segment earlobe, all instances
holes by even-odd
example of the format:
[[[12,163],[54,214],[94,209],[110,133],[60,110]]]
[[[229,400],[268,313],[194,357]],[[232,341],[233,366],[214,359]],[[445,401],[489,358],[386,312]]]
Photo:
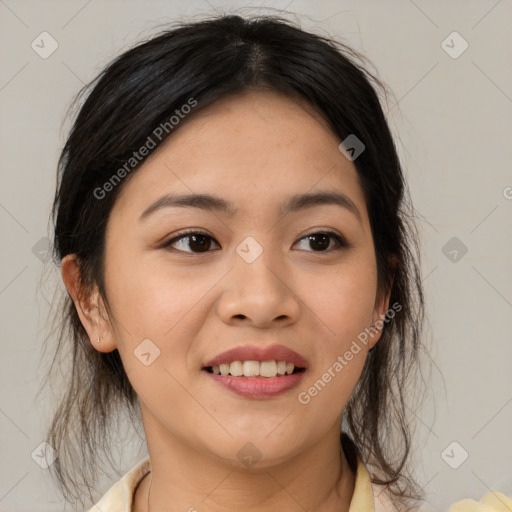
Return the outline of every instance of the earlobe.
[[[382,336],[382,332],[389,308],[389,304],[393,281],[393,279],[386,293],[378,291],[375,303],[374,310],[373,321],[369,343],[370,350],[373,349]]]
[[[371,351],[380,339],[382,335],[382,330],[384,325],[384,321],[382,320],[384,317],[380,312],[380,308],[377,310],[375,310],[374,318],[372,326],[370,328],[370,333],[368,346]]]
[[[62,260],[61,267],[61,275],[66,288],[74,303],[81,322],[89,337],[91,343],[95,349],[101,352],[110,352],[116,348],[110,322],[97,286],[91,291],[84,289],[81,279],[79,265],[75,254],[66,255]]]

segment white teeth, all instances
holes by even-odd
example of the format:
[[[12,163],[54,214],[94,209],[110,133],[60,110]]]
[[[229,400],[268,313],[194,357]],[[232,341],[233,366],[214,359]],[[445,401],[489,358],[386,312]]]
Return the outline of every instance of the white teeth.
[[[229,366],[229,372],[232,376],[239,377],[243,375],[243,365],[241,361],[233,361]]]
[[[277,365],[276,361],[266,361],[260,363],[260,375],[264,377],[275,377],[277,374]]]
[[[258,361],[254,361],[248,360],[250,361],[244,361],[243,364],[243,375],[246,377],[251,377],[258,376],[260,373],[260,364]]]
[[[212,372],[217,375],[227,376],[228,375],[239,377],[243,376],[248,377],[253,377],[258,376],[270,378],[276,377],[278,375],[292,374],[295,367],[293,363],[284,361],[265,361],[261,362],[253,360],[248,360],[246,361],[234,361],[230,364],[224,363],[216,366],[212,366]]]

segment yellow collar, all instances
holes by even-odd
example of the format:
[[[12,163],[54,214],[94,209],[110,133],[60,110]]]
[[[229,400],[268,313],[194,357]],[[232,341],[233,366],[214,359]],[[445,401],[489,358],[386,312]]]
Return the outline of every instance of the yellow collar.
[[[357,466],[354,491],[350,505],[349,512],[375,512],[374,503],[373,491],[369,473],[359,455],[357,457]]]

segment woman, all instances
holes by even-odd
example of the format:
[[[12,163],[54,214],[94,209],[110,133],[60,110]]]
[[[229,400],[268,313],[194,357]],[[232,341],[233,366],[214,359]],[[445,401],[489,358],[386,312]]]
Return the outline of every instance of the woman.
[[[415,229],[399,159],[374,86],[384,86],[361,65],[362,58],[346,46],[307,32],[277,18],[245,19],[229,16],[178,26],[134,47],[112,62],[98,77],[82,106],[60,157],[58,190],[54,201],[55,253],[68,294],[58,353],[70,332],[73,345],[73,371],[70,384],[49,431],[49,442],[60,455],[52,467],[66,496],[79,488],[77,473],[89,487],[101,452],[109,452],[114,441],[104,434],[120,403],[142,418],[149,455],[115,484],[91,510],[173,511],[178,510],[350,511],[413,510],[420,504],[421,491],[407,471],[410,448],[408,392],[420,389],[412,377],[417,364],[423,308]]]

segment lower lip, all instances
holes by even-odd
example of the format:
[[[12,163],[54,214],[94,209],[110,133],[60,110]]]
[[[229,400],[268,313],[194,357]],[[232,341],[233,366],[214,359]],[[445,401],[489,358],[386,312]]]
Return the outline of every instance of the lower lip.
[[[224,376],[216,374],[203,370],[207,375],[223,386],[241,396],[252,398],[266,398],[279,395],[295,387],[303,379],[306,370],[292,374],[283,376],[270,378],[264,377],[242,377]]]

